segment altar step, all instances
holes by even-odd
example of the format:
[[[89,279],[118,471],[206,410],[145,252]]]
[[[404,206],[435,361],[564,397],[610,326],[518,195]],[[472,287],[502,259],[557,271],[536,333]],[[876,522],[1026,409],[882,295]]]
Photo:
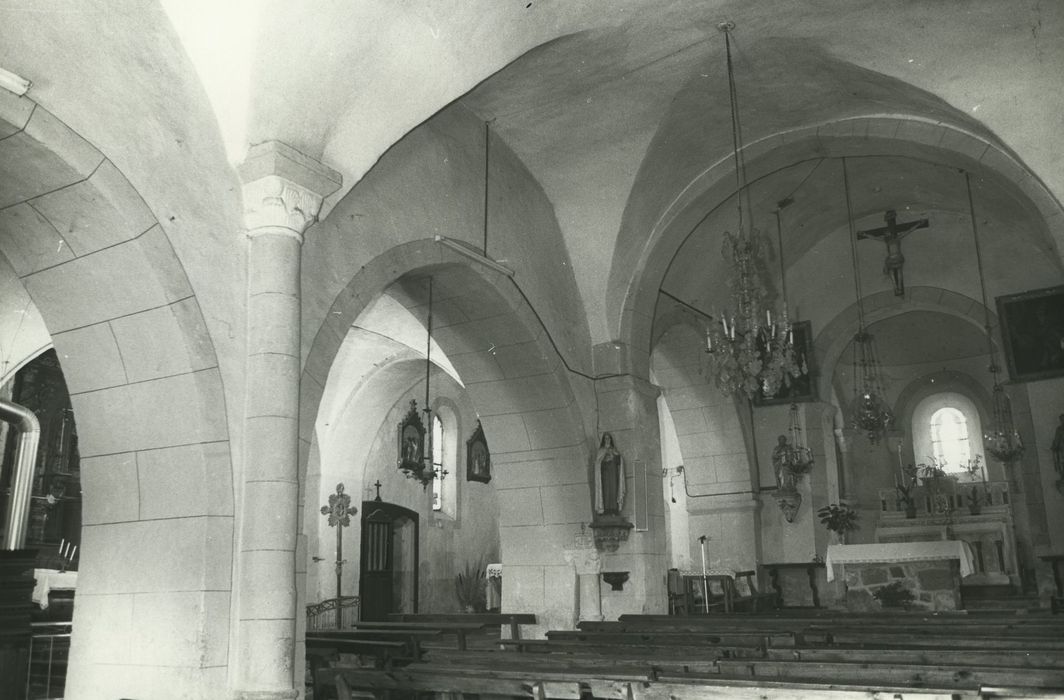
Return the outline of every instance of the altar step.
[[[1038,596],[1026,595],[1019,592],[1015,587],[1007,585],[983,584],[983,585],[961,585],[962,607],[966,610],[976,610],[982,612],[990,612],[997,611],[1011,613],[1041,610]]]

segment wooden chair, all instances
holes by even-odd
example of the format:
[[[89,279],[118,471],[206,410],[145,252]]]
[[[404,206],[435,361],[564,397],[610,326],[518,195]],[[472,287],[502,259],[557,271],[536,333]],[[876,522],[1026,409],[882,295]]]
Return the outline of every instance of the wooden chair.
[[[701,613],[706,614],[712,611],[723,612],[731,612],[734,581],[730,575],[718,574],[703,575],[683,575],[685,600],[689,614]]]
[[[666,577],[666,584],[668,596],[668,611],[669,615],[689,615],[688,600],[684,585],[684,580],[678,569],[673,568],[668,570]]]
[[[759,612],[773,609],[777,607],[777,596],[775,592],[760,592],[757,587],[756,578],[756,572],[752,570],[736,571],[735,578],[736,582],[732,604],[732,611]]]

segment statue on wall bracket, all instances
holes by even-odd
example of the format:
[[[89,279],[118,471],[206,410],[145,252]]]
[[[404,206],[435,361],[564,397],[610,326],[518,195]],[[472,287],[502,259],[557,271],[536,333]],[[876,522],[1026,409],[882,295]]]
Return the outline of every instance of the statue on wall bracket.
[[[603,551],[616,551],[620,544],[628,539],[628,535],[633,526],[622,514],[626,492],[625,462],[616,445],[612,433],[606,432],[602,434],[593,467],[594,475],[594,518],[591,524],[596,547]]]

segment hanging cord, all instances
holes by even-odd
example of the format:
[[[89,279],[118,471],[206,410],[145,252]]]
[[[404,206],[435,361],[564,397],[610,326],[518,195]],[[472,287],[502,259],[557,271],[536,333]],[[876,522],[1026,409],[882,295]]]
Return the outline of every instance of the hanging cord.
[[[429,297],[427,325],[425,378],[425,401],[423,409],[425,416],[426,438],[424,442],[422,458],[428,461],[431,471],[433,462],[432,453],[432,426],[430,402],[431,342],[432,337],[433,307],[433,277],[429,276],[428,297]]]
[[[789,308],[784,266],[783,245],[782,235],[781,212],[783,207],[793,203],[793,200],[788,197],[778,202],[775,214],[777,225],[777,237],[779,253],[779,264],[781,287],[781,293],[783,304],[783,311],[786,315]]]
[[[969,210],[981,292],[981,299],[984,310],[984,327],[986,332],[988,351],[991,363],[990,370],[994,377],[994,383],[997,384],[997,371],[996,354],[993,345],[989,310],[985,285],[984,273],[979,238],[977,230],[977,223],[974,210],[974,202],[969,172],[964,171]]]
[[[683,476],[684,492],[688,498],[699,498],[723,496],[742,495],[757,495],[758,492],[750,489],[737,491],[699,494],[693,494],[689,491],[686,470],[682,464],[676,467],[667,469],[667,471],[671,471],[675,469],[677,473]],[[670,488],[671,486],[671,480],[675,478],[676,474],[670,475]]]
[[[857,303],[859,326],[859,333],[863,333],[865,326],[861,288],[859,261],[855,244],[856,236],[850,193],[847,164],[847,159],[843,156],[842,163],[845,197],[846,201],[849,238],[854,275],[855,292]]]
[[[484,191],[483,218],[483,253],[484,257],[488,257],[487,250],[489,222],[489,181],[490,145],[490,121],[485,121],[485,130]]]
[[[745,166],[740,147],[742,135],[739,119],[739,114],[730,39],[730,34],[736,26],[730,22],[725,22],[718,25],[718,29],[724,33],[726,42],[726,49],[730,112],[733,146],[733,157],[735,165],[736,187],[736,197],[738,213],[738,233],[742,233],[744,222],[742,200],[745,178]]]

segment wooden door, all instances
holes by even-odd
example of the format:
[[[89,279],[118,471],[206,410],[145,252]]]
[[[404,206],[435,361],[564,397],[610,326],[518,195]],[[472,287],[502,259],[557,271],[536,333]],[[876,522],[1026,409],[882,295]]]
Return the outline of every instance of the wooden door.
[[[408,562],[418,562],[418,513],[400,506],[378,501],[363,502],[360,578],[361,618],[367,621],[386,620],[389,612],[417,613],[417,565],[411,577]],[[399,533],[409,533],[405,537]]]

